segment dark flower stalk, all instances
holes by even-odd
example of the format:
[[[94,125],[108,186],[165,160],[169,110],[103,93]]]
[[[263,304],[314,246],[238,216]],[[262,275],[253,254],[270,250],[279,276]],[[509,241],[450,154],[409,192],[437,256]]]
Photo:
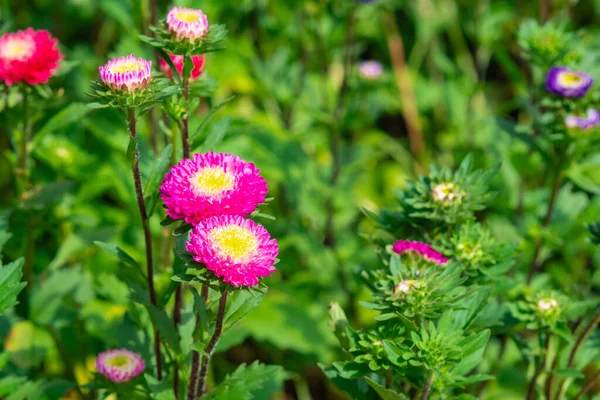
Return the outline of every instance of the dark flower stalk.
[[[141,176],[139,168],[139,149],[137,137],[135,112],[133,108],[128,108],[129,127],[130,133],[135,142],[134,158],[133,165],[133,173],[135,185],[136,196],[144,233],[147,267],[147,279],[151,304],[157,308],[157,302],[154,284],[154,273],[152,255],[152,242],[147,213],[143,195],[141,180]],[[154,349],[156,361],[157,375],[158,380],[162,380],[162,364],[160,350],[160,335],[157,328],[154,326]]]

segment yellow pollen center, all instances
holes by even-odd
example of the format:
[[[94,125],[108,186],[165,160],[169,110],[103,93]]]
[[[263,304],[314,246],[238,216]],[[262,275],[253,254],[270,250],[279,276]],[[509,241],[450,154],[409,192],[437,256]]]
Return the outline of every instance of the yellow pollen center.
[[[228,226],[215,228],[210,231],[209,235],[219,254],[223,256],[228,256],[237,262],[243,261],[253,254],[253,252],[258,248],[258,241],[256,237],[249,229],[236,225],[230,225]]]
[[[564,81],[568,84],[573,84],[580,83],[582,80],[582,78],[578,75],[570,73],[565,73],[563,76]]]
[[[110,67],[110,71],[113,73],[116,73],[120,74],[130,72],[135,72],[140,71],[144,68],[143,67],[140,63],[136,62],[124,62]]]
[[[26,58],[31,55],[34,49],[34,44],[31,40],[15,39],[6,41],[8,42],[0,48],[0,57],[11,60],[22,60]]]
[[[128,357],[123,355],[119,355],[114,357],[109,360],[108,360],[107,364],[114,367],[122,367],[126,366],[129,362],[129,358]]]
[[[190,22],[195,22],[199,20],[200,16],[196,13],[191,12],[187,11],[181,11],[176,14],[176,18],[181,21]]]
[[[195,192],[202,195],[209,195],[213,196],[223,192],[234,188],[235,179],[233,175],[220,167],[211,167],[202,169],[191,177],[191,183]]]

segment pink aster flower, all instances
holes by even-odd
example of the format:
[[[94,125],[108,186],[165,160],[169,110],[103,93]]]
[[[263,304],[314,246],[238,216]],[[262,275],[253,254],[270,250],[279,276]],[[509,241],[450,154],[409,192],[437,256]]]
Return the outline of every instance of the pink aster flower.
[[[96,369],[108,379],[114,382],[120,383],[128,381],[134,378],[142,373],[145,367],[145,362],[139,355],[131,351],[124,349],[113,349],[100,353],[96,359]]]
[[[200,55],[196,56],[190,56],[194,66],[191,72],[190,82],[192,82],[202,75],[206,58],[205,55]],[[169,54],[169,56],[175,66],[175,67],[180,77],[183,71],[184,63],[184,57],[180,55],[173,55]],[[161,59],[159,63],[160,68],[163,73],[170,78],[172,78],[172,71],[167,62]]]
[[[105,65],[99,67],[100,78],[106,86],[116,90],[123,91],[132,92],[139,89],[144,89],[147,85],[151,78],[151,68],[152,62],[142,58],[138,58],[133,54],[125,57],[121,57],[109,60]]]
[[[359,71],[361,76],[365,79],[369,80],[373,80],[379,78],[383,73],[383,67],[381,63],[377,61],[373,60],[364,61],[359,64]]]
[[[207,269],[213,272],[225,282],[235,286],[256,286],[259,282],[259,277],[265,277],[270,275],[276,270],[273,266],[278,252],[278,246],[275,239],[272,239],[265,228],[251,220],[247,220],[240,216],[223,215],[209,218],[199,223],[190,233],[190,241],[186,243],[186,249],[193,254],[194,260],[205,265]]]
[[[203,38],[207,33],[209,29],[209,24],[206,16],[201,10],[188,8],[174,7],[167,13],[166,24],[167,28],[177,40],[182,41],[186,40],[190,42],[196,42]]]
[[[188,223],[195,225],[207,217],[218,215],[235,215],[246,216],[252,213],[258,205],[264,202],[267,191],[267,184],[264,178],[260,176],[260,171],[251,163],[247,162],[236,156],[222,153],[209,152],[202,154],[194,154],[191,159],[184,159],[176,165],[167,173],[160,189],[162,199],[165,203],[168,215],[174,219],[183,219]]]
[[[57,69],[59,62],[63,57],[58,48],[58,40],[52,37],[49,32],[42,30],[36,30],[30,28],[14,33],[6,33],[0,37],[0,81],[5,82],[9,86],[15,83],[23,82],[30,85],[34,85],[47,82]]]
[[[439,265],[445,264],[449,260],[438,252],[434,250],[431,246],[425,243],[416,241],[404,240],[398,240],[393,246],[393,251],[398,254],[402,254],[406,252],[414,252],[419,254],[428,260],[435,263]]]

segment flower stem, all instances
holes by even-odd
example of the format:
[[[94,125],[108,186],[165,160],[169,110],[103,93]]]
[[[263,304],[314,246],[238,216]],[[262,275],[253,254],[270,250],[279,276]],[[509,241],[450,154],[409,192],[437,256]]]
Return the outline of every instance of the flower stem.
[[[31,133],[29,117],[29,97],[27,91],[27,89],[24,85],[22,90],[23,100],[23,127],[22,136],[17,154],[17,164],[16,173],[19,197],[22,201],[22,196],[27,189],[29,185],[28,156],[29,158],[29,144]]]
[[[192,365],[188,390],[188,400],[195,400],[196,398],[197,386],[198,374],[200,359],[200,354],[198,351],[194,351],[192,355]],[[207,303],[208,295],[208,286],[204,285],[202,287],[201,297],[203,298],[205,304]],[[198,313],[196,316],[196,327],[200,322],[200,316]]]
[[[420,400],[424,400],[428,399],[432,384],[433,380],[433,372],[430,372],[430,373],[427,379],[422,393],[420,397]]]
[[[547,210],[541,225],[544,230],[549,224],[554,211],[558,194],[563,181],[562,174],[560,170],[556,173],[553,185],[551,195],[549,201]],[[536,244],[533,261],[529,271],[527,282],[530,283],[538,270],[541,266],[541,253],[543,245],[543,240],[540,236],[537,241]],[[558,167],[560,168],[560,163]]]
[[[144,201],[141,180],[141,176],[139,168],[139,160],[140,156],[136,128],[136,122],[134,108],[128,109],[129,125],[130,134],[135,141],[135,155],[133,165],[133,172],[137,201],[141,217],[144,235],[146,252],[147,270],[147,276],[150,300],[153,306],[157,308],[157,302],[154,284],[154,273],[152,255],[152,242],[147,213]],[[154,349],[156,361],[157,375],[158,380],[162,380],[162,364],[160,350],[160,336],[157,328],[154,326]]]
[[[600,378],[600,371],[598,371],[582,388],[573,400],[577,400],[581,399],[584,394],[594,386],[596,381]]]
[[[600,323],[600,311],[598,311],[594,317],[579,336],[570,354],[567,364],[567,368],[571,368],[573,366],[577,352],[583,343],[587,338],[598,323]],[[559,389],[555,398],[556,400],[561,399],[565,388],[566,378],[562,383]]]
[[[182,87],[185,101],[186,105],[186,116],[182,121],[183,125],[182,136],[183,158],[190,158],[190,146],[188,134],[188,117],[187,112],[190,112],[187,108],[189,106],[188,102],[189,96],[189,76],[184,76],[182,80]]]
[[[541,349],[541,354],[539,364],[537,365],[529,385],[526,400],[534,400],[535,398],[537,379],[541,373],[544,369],[546,363],[546,359],[550,342],[550,335],[547,335],[544,344]]]
[[[227,296],[227,292],[225,289],[219,301],[219,305],[216,322],[215,331],[210,341],[205,349],[199,376],[198,385],[198,391],[197,393],[199,399],[206,393],[206,376],[208,372],[209,363],[213,352],[217,344],[222,332]]]

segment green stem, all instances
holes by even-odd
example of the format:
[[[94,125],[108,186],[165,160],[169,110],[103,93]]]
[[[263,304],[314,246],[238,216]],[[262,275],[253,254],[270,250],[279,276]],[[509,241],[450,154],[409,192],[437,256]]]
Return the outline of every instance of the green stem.
[[[206,378],[208,371],[209,363],[213,352],[220,338],[222,331],[227,297],[228,293],[225,289],[219,301],[219,305],[214,333],[210,341],[204,351],[198,382],[198,389],[197,393],[199,399],[206,393]]]
[[[147,212],[144,200],[139,167],[139,160],[140,156],[136,128],[136,121],[134,109],[130,108],[128,111],[130,133],[135,142],[135,146],[133,166],[133,174],[136,193],[136,197],[141,218],[145,242],[146,257],[147,265],[147,280],[149,291],[150,300],[152,305],[157,309],[157,303],[156,294],[154,286],[154,274],[152,252],[152,241]],[[157,328],[154,326],[154,349],[156,361],[157,375],[158,380],[162,380],[162,363],[160,351],[160,335]]]
[[[16,173],[19,197],[22,202],[22,196],[29,186],[29,172],[28,168],[29,148],[29,143],[31,134],[29,106],[29,97],[27,91],[27,89],[24,85],[22,89],[23,100],[22,105],[23,103],[23,125],[21,141],[19,143],[19,148],[17,152],[17,164]]]
[[[433,372],[430,372],[430,373],[427,379],[421,395],[419,400],[424,400],[428,399],[431,390],[433,379]]]
[[[535,400],[535,392],[537,381],[537,379],[541,373],[544,369],[550,341],[550,335],[548,335],[545,340],[544,344],[542,345],[540,350],[541,352],[539,363],[536,368],[532,377],[529,385],[526,400]]]

